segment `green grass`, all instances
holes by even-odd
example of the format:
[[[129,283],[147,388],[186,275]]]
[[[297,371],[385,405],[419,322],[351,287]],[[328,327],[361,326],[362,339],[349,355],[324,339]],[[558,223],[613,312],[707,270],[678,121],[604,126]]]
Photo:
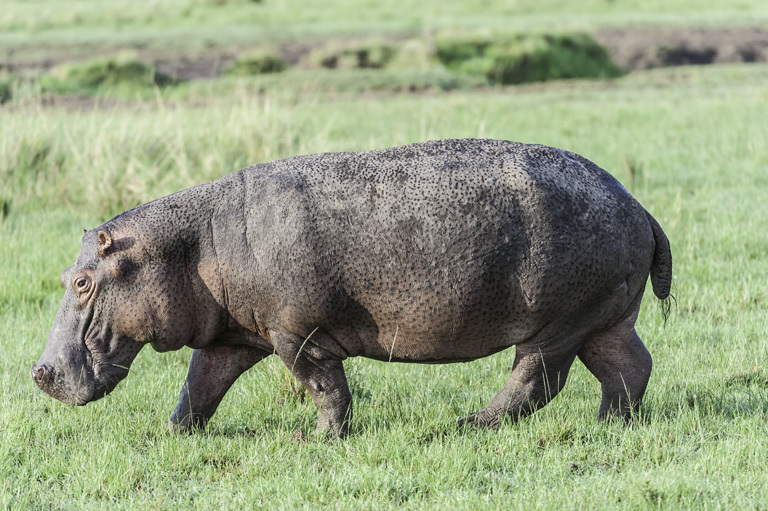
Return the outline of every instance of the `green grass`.
[[[764,509],[768,406],[768,279],[768,208],[764,199],[768,183],[768,69],[761,66],[718,66],[637,73],[611,82],[568,82],[543,86],[407,95],[331,95],[290,87],[291,73],[213,83],[173,99],[160,95],[103,109],[70,110],[19,106],[0,109],[0,504],[9,508],[116,509],[221,508],[436,509],[667,508]],[[473,136],[500,138],[553,145],[576,151],[611,171],[660,222],[671,240],[675,265],[673,313],[667,324],[649,292],[637,327],[654,358],[654,369],[641,418],[630,426],[596,424],[600,384],[576,361],[565,389],[545,410],[496,432],[456,429],[455,419],[484,405],[509,377],[514,349],[472,363],[443,366],[388,364],[354,358],[346,363],[356,408],[351,437],[342,442],[312,438],[316,411],[285,386],[285,375],[277,360],[266,360],[244,375],[231,389],[205,433],[190,437],[162,433],[184,379],[190,350],[158,355],[148,348],[139,355],[128,377],[109,398],[79,409],[58,403],[35,389],[28,368],[41,354],[62,293],[57,276],[77,256],[81,232],[134,205],[225,174],[250,163],[307,152],[370,149],[436,138]],[[252,86],[264,78],[275,81],[270,89]]]

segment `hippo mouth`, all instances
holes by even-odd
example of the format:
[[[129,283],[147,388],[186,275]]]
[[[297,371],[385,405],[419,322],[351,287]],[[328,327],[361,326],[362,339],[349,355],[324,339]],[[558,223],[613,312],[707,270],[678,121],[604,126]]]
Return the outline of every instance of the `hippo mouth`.
[[[82,406],[93,400],[96,389],[96,382],[90,370],[83,365],[78,376],[74,378],[56,367],[43,363],[37,363],[32,366],[32,377],[39,388],[48,395],[64,403],[77,406]]]
[[[116,368],[101,372],[98,377],[94,377],[93,372],[88,366],[82,366],[77,376],[73,377],[58,369],[45,364],[34,364],[32,368],[32,375],[38,387],[48,395],[67,404],[78,406],[82,406],[90,402],[98,400],[109,394],[128,373],[128,369]]]
[[[57,363],[40,361],[32,366],[32,377],[39,388],[48,395],[64,403],[76,406],[82,406],[88,403],[102,398],[110,393],[129,372],[127,367],[110,363],[107,357],[99,347],[100,342],[92,338],[87,338],[84,344],[86,349],[80,351],[78,361],[71,361],[58,358]]]

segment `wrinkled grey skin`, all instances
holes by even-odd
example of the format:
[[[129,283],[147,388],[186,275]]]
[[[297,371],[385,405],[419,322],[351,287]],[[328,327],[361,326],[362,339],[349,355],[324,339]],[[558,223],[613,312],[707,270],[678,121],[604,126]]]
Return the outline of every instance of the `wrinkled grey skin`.
[[[192,361],[170,424],[177,430],[204,427],[239,374],[274,352],[308,390],[319,410],[318,431],[346,435],[351,415],[351,397],[342,363],[348,357],[362,356],[383,361],[438,363],[469,361],[517,346],[511,377],[486,407],[459,422],[494,427],[506,417],[513,421],[545,405],[562,388],[573,360],[578,357],[603,385],[599,417],[629,417],[639,404],[651,373],[651,359],[634,328],[648,275],[659,299],[669,296],[672,258],[667,240],[658,224],[613,177],[581,156],[554,148],[488,140],[442,140],[371,152],[306,155],[248,167],[225,177],[136,207],[85,233],[77,262],[61,274],[66,292],[42,357],[31,369],[39,388],[65,403],[83,405],[107,395],[126,374],[138,351],[148,343],[158,352],[193,347]]]

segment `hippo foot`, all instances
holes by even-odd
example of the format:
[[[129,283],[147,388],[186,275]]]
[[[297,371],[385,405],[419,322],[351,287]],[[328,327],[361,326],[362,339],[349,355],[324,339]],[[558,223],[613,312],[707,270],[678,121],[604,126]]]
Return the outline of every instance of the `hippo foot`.
[[[349,432],[349,425],[348,421],[344,421],[340,427],[335,428],[328,422],[324,421],[320,421],[313,432],[314,436],[321,438],[334,439],[336,438],[341,439],[345,438]]]
[[[491,429],[498,429],[500,422],[499,414],[493,414],[489,413],[484,409],[470,414],[457,420],[458,425],[460,428],[469,427],[479,427]]]
[[[329,425],[325,424],[318,424],[316,428],[313,431],[313,435],[318,436],[334,436],[334,431]]]
[[[166,433],[171,434],[193,434],[201,432],[204,430],[204,426],[196,425],[187,425],[179,424],[168,421],[164,422],[164,424]]]
[[[187,416],[179,420],[173,415],[170,420],[164,423],[168,433],[175,434],[191,434],[201,432],[204,430],[207,423],[207,419],[200,415]]]
[[[598,415],[598,423],[603,424],[618,423],[622,423],[625,425],[630,425],[637,418],[638,410],[636,406],[635,408],[631,410],[610,409]]]
[[[327,440],[333,440],[339,438],[341,438],[340,435],[336,434],[332,429],[322,428],[319,426],[313,430],[312,434],[315,439],[320,441]]]

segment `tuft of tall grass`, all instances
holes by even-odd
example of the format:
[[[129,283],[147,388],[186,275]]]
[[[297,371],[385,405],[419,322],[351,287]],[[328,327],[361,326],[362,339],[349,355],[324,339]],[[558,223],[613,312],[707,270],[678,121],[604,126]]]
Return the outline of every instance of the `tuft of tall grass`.
[[[83,61],[66,63],[55,67],[47,74],[40,77],[40,84],[43,92],[70,93],[90,93],[102,87],[110,88],[121,87],[146,87],[165,86],[173,84],[174,80],[170,77],[157,71],[153,64],[144,62],[129,54],[121,54],[110,58],[100,58]]]
[[[12,98],[12,79],[9,77],[0,76],[0,105],[7,102]]]
[[[156,197],[216,178],[252,163],[273,159],[301,151],[299,126],[293,125],[271,99],[248,96],[219,109],[171,108],[162,103],[145,103],[95,111],[27,110],[8,113],[0,127],[0,203],[7,203],[12,212],[62,205],[75,209],[85,208],[99,216],[114,214]]]
[[[282,72],[287,68],[285,60],[279,56],[271,54],[263,50],[254,50],[240,55],[230,64],[226,70],[227,74],[242,76],[246,76]]]
[[[487,37],[462,38],[456,39],[444,37],[436,41],[436,54],[438,59],[450,69],[458,72],[483,76],[493,84],[513,84],[575,78],[610,78],[619,76],[623,73],[612,61],[606,50],[589,35],[582,33],[567,34],[521,34],[491,38]]]
[[[378,41],[370,41],[366,43],[356,45],[326,48],[314,52],[310,59],[323,67],[330,69],[380,69],[386,67],[398,53],[398,48],[394,45],[388,44]]]

